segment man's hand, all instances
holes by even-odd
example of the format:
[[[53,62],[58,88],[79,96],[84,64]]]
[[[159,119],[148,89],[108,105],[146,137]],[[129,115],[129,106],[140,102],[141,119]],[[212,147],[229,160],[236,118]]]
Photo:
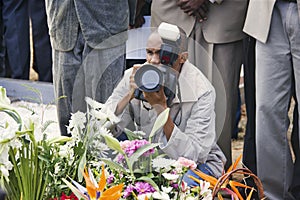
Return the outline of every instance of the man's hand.
[[[149,92],[151,93],[145,92],[143,92],[145,98],[152,107],[154,108],[158,115],[166,109],[167,107],[166,97],[164,93],[164,89],[162,86],[159,91],[155,92]],[[172,133],[175,126],[172,119],[171,118],[169,114],[167,121],[164,125],[163,127],[163,131],[167,139],[168,142],[171,137]]]
[[[151,106],[155,109],[158,114],[160,113],[167,108],[167,106],[166,97],[164,93],[164,89],[162,86],[159,91],[155,92],[143,92],[144,97]]]
[[[131,73],[129,82],[130,86],[130,90],[129,92],[131,97],[130,100],[134,98],[134,93],[135,89],[137,89],[138,88],[134,80],[134,78],[136,71],[142,66],[139,64],[137,64],[133,66],[132,75]]]
[[[208,8],[209,6],[209,1],[207,0],[178,0],[177,5],[186,13],[191,16],[195,16],[199,22],[203,22],[202,21],[207,19]]]
[[[116,114],[117,116],[122,113],[128,104],[134,97],[134,92],[136,88],[138,88],[134,80],[134,76],[136,72],[141,65],[134,65],[133,68],[132,75],[131,73],[129,82],[130,86],[130,89],[128,93],[118,102],[115,112],[115,116]]]

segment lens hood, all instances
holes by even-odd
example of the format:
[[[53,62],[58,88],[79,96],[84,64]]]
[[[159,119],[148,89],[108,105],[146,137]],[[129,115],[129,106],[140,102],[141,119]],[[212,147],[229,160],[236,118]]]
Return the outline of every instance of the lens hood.
[[[135,75],[134,78],[135,82],[140,90],[146,92],[155,92],[159,90],[161,85],[163,84],[163,74],[159,68],[155,66],[149,64],[145,64],[137,70]]]

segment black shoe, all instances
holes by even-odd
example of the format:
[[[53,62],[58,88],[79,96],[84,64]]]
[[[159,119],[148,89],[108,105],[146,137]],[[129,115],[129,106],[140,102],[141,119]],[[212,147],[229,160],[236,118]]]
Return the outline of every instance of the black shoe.
[[[296,200],[300,200],[300,186],[296,186],[292,188],[291,191],[292,194]]]

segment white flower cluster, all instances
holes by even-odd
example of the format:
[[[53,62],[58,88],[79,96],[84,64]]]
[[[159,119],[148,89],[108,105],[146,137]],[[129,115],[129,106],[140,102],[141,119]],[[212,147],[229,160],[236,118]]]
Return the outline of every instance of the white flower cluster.
[[[88,97],[85,98],[88,106],[88,111],[85,113],[79,111],[71,114],[71,118],[69,122],[69,126],[67,126],[68,133],[72,135],[73,140],[67,144],[68,151],[72,151],[72,148],[80,141],[86,145],[88,154],[96,158],[99,157],[107,157],[109,149],[107,145],[106,145],[102,136],[107,134],[111,135],[110,128],[115,124],[119,122],[119,119],[115,116],[113,112],[108,109],[102,104]]]

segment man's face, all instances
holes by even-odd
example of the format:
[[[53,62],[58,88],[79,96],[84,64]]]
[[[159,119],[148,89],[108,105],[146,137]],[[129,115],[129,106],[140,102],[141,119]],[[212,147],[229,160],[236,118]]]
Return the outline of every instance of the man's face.
[[[158,33],[152,33],[149,37],[147,42],[146,53],[146,61],[150,64],[157,65],[161,64],[160,55],[162,40]],[[180,60],[181,55],[181,53],[178,57],[178,58],[174,63],[172,67],[175,70],[179,72],[180,72],[181,66],[181,64],[185,62],[185,59],[183,62],[181,58]]]
[[[146,61],[151,64],[158,65],[161,63],[160,58],[160,53],[162,42],[161,38],[160,37],[157,33],[154,33],[150,35],[148,41],[147,40],[146,57]]]

